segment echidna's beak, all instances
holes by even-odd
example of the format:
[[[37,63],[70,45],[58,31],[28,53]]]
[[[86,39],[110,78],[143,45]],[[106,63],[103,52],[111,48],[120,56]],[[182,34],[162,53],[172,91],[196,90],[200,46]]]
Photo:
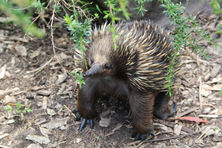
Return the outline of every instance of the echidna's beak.
[[[90,69],[86,71],[84,76],[91,76],[102,72],[102,66],[99,64],[94,64]]]

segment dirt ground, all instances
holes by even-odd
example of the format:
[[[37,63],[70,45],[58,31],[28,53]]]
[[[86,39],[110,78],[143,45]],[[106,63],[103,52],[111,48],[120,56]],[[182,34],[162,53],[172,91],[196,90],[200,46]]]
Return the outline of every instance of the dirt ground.
[[[183,60],[182,75],[177,79],[182,84],[177,90],[173,99],[176,101],[178,107],[176,116],[165,121],[154,118],[154,122],[155,138],[148,137],[145,141],[134,141],[131,137],[132,131],[131,119],[129,115],[129,106],[123,101],[118,101],[113,98],[109,100],[104,99],[99,102],[101,118],[96,118],[94,129],[91,129],[87,126],[81,133],[78,129],[81,121],[76,121],[76,116],[73,112],[76,108],[76,85],[75,81],[69,73],[74,69],[73,64],[73,43],[69,38],[69,33],[63,28],[59,28],[54,31],[55,52],[54,54],[49,30],[48,36],[42,39],[32,38],[26,35],[19,29],[11,25],[0,23],[0,147],[5,148],[22,148],[26,147],[31,148],[58,148],[83,148],[87,147],[92,148],[134,147],[169,148],[209,147],[222,148],[222,97],[220,93],[222,86],[222,37],[216,33],[216,26],[222,22],[217,16],[211,14],[197,16],[203,28],[207,29],[215,40],[218,46],[214,47],[204,40],[199,43],[211,57],[207,58],[195,54],[189,49],[184,49]],[[207,123],[199,123],[177,119],[184,116],[198,117],[207,121]],[[33,111],[24,113],[27,108]]]

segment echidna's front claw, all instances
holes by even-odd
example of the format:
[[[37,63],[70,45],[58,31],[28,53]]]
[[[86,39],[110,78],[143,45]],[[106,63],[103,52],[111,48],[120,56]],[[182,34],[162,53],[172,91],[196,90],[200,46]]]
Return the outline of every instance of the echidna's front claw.
[[[89,120],[91,130],[92,128],[93,130],[94,124],[93,120]]]
[[[94,124],[93,120],[91,119],[87,120],[89,119],[82,118],[81,120],[81,124],[79,130],[82,131],[85,127],[87,123],[88,122],[89,122],[91,130],[93,128]]]

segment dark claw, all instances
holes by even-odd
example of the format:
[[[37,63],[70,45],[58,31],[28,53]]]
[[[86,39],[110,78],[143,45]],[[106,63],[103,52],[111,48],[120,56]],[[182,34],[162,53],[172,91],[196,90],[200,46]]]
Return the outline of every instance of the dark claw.
[[[85,127],[87,123],[88,122],[89,122],[91,130],[92,128],[93,130],[94,123],[92,119],[88,120],[84,118],[82,118],[81,124],[79,130],[82,131]]]
[[[142,141],[146,139],[147,138],[147,134],[140,134],[135,132],[135,133],[132,134],[132,139],[133,137],[135,141],[139,140],[143,140]]]
[[[94,124],[93,120],[89,120],[91,130],[92,129],[93,129]]]
[[[147,132],[149,133],[143,134],[142,134],[135,132],[132,134],[132,138],[134,138],[134,140],[142,140],[142,141],[146,139],[148,135],[151,135],[153,138],[155,136],[153,130],[151,131]]]
[[[79,130],[82,131],[86,124],[86,119],[84,118],[82,118],[81,124]]]

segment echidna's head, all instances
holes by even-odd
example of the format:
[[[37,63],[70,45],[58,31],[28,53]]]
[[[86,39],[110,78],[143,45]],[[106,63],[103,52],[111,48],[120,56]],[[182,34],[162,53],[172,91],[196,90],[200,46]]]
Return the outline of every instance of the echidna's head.
[[[104,36],[102,36],[98,37],[92,41],[89,45],[86,55],[88,69],[85,73],[85,76],[90,76],[100,74],[107,74],[111,73],[113,66],[111,62],[111,55],[113,47],[112,44],[112,37],[111,37],[108,35]]]

